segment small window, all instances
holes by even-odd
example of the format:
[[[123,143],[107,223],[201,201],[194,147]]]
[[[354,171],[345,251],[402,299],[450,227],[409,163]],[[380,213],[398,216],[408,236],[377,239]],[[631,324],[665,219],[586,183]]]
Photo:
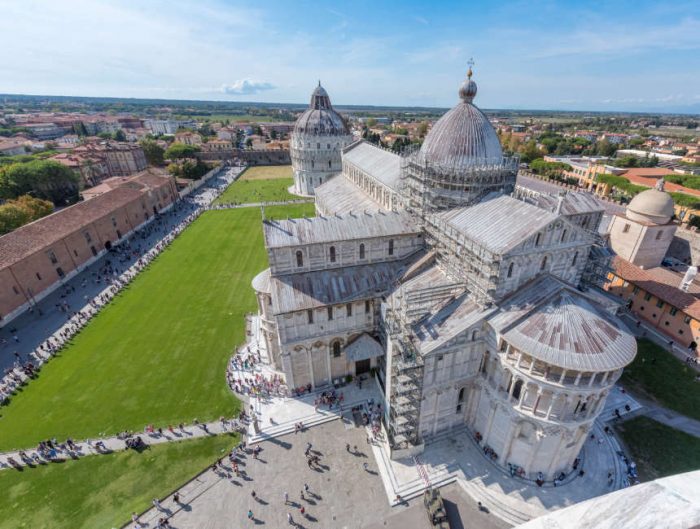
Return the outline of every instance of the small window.
[[[334,307],[331,306],[327,307],[327,313],[328,321],[332,321],[333,319],[333,308]]]
[[[388,247],[388,255],[393,255],[394,251],[394,240],[392,239],[393,240],[389,240]]]
[[[664,304],[665,303],[661,300],[658,300],[656,304],[656,307],[659,308],[663,308]]]
[[[669,311],[669,313],[671,316],[675,316],[677,314],[678,310],[677,308],[673,307],[671,307]]]
[[[297,251],[296,253],[296,257],[297,267],[302,267],[303,265],[303,255],[302,251]]]
[[[91,237],[90,233],[86,231],[83,234],[85,238],[87,243],[90,243],[91,241]]]
[[[685,324],[689,324],[691,320],[691,317],[689,316],[685,316],[684,321]]]
[[[12,287],[15,294],[18,295],[20,293],[16,286],[12,285],[14,286]]]
[[[307,310],[307,315],[308,323],[311,324],[314,322],[313,314],[313,310]]]
[[[624,233],[628,233],[630,229],[630,224],[628,223],[626,223],[623,228],[622,232]]]
[[[348,303],[347,305],[346,303],[346,313],[347,317],[351,317],[352,315],[352,303]]]
[[[634,286],[632,292],[632,293],[636,295],[638,292],[639,294],[640,288],[638,286]]]
[[[58,273],[59,278],[63,278],[65,275],[65,274],[61,267],[59,267],[56,269],[57,275]]]
[[[48,254],[47,254],[52,264],[56,264],[58,261],[56,256],[54,252],[52,251],[48,251]]]
[[[370,301],[371,300],[365,300],[365,312],[366,314],[370,313],[371,306]]]
[[[567,229],[563,230],[561,237],[560,242],[563,242],[562,243],[566,241]]]
[[[111,218],[112,222],[114,228],[115,227],[117,226],[117,222],[115,217],[113,217]]]
[[[332,346],[332,351],[333,357],[337,357],[336,358],[341,356],[341,346],[339,341],[335,341]]]
[[[364,244],[360,244],[359,249],[359,259],[365,259],[365,246]]]
[[[536,237],[535,244],[535,246],[539,246],[541,242],[541,233],[538,233]]]
[[[655,239],[657,240],[661,239],[661,238],[663,234],[663,230],[659,230],[661,231],[657,232]]]
[[[652,297],[653,296],[649,293],[646,293],[644,296],[644,300],[646,301],[650,301]]]
[[[478,332],[479,331],[475,330],[472,332],[471,339],[472,341],[476,341],[478,337]]]
[[[41,275],[37,272],[35,274],[38,280],[42,280],[42,279]]]
[[[514,263],[510,263],[507,273],[507,278],[511,278],[513,273],[514,265]]]
[[[329,254],[330,260],[332,263],[336,262],[336,250],[334,246],[331,246],[329,250]]]
[[[544,271],[546,269],[547,263],[547,256],[544,256],[541,262],[540,271]]]

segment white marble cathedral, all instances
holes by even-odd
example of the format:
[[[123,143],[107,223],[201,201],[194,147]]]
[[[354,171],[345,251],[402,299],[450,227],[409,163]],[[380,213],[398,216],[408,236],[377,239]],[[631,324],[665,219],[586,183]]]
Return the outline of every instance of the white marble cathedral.
[[[473,103],[477,89],[470,72],[459,91],[461,101],[435,124],[420,149],[400,156],[360,140],[342,149],[342,170],[320,185],[310,180],[300,186],[308,194],[315,187],[317,217],[264,222],[264,236],[270,267],[254,279],[265,341],[273,362],[285,375],[288,386],[320,388],[371,370],[385,394],[385,424],[393,457],[413,455],[442,433],[466,428],[501,466],[514,465],[531,478],[541,472],[547,480],[570,470],[611,388],[636,353],[636,340],[615,314],[617,308],[596,295],[578,289],[603,211],[587,194],[573,193],[557,196],[519,192],[515,185],[518,159],[504,156],[497,135],[485,115]],[[312,160],[329,137],[345,142],[347,128],[334,128],[329,136],[323,113],[304,114],[300,119],[295,159]],[[320,86],[312,98],[312,108],[331,106]],[[328,163],[321,148],[321,165]]]

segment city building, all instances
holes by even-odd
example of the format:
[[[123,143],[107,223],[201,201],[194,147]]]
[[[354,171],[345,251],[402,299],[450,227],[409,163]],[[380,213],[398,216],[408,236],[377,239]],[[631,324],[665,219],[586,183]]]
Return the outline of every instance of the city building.
[[[163,134],[168,135],[174,134],[181,128],[189,128],[193,129],[196,128],[196,123],[191,120],[174,120],[170,119],[166,120],[160,119],[146,119],[144,122],[144,127],[151,131],[155,135]]]
[[[0,325],[4,325],[62,284],[156,214],[168,208],[178,197],[173,179],[161,170],[151,169],[123,181],[104,193],[51,214],[0,237]]]
[[[294,189],[296,193],[304,195],[314,195],[314,189],[325,182],[332,176],[341,171],[341,150],[352,141],[352,136],[344,119],[333,108],[328,94],[320,83],[312,94],[309,107],[297,120],[290,140],[290,149],[294,178]]]
[[[130,143],[111,141],[94,142],[86,143],[77,147],[73,150],[73,154],[86,155],[94,157],[101,157],[105,162],[107,166],[109,176],[128,176],[144,170],[148,165],[144,152],[140,145]]]
[[[202,144],[202,137],[198,133],[194,133],[189,131],[185,131],[183,132],[177,132],[175,135],[175,141],[181,143],[188,145],[197,145],[197,146]]]
[[[102,155],[86,153],[84,154],[68,153],[61,153],[51,157],[51,159],[60,163],[73,170],[81,179],[82,185],[86,187],[98,185],[102,181],[110,176],[108,167],[105,159]]]
[[[578,289],[603,214],[599,205],[576,194],[519,198],[514,192],[519,158],[504,156],[497,135],[483,112],[472,103],[478,89],[470,71],[459,91],[460,102],[435,123],[420,149],[398,155],[361,141],[342,149],[341,173],[313,185],[318,217],[264,222],[263,231],[269,266],[251,282],[257,296],[263,338],[274,366],[283,372],[289,388],[321,388],[351,377],[373,372],[384,396],[383,409],[392,459],[414,455],[445,432],[466,429],[498,465],[528,477],[550,480],[571,471],[610,390],[636,354],[636,339],[616,315],[617,305],[601,294]],[[331,104],[320,86],[312,95],[311,115],[301,118],[295,134],[328,133],[316,125]],[[345,132],[333,114],[323,118],[341,138]],[[314,141],[297,138],[297,149]]]
[[[27,138],[18,138],[14,137],[0,140],[0,154],[7,156],[11,156],[23,154],[27,153]]]

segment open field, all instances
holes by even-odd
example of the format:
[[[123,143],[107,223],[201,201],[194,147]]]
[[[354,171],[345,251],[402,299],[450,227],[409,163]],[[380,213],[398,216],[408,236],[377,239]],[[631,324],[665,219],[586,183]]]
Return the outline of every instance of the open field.
[[[244,171],[240,178],[241,181],[246,180],[265,180],[285,178],[292,179],[293,176],[292,165],[281,165],[279,166],[256,166],[250,167]]]
[[[215,204],[238,204],[277,201],[287,201],[301,198],[286,191],[293,183],[291,172],[291,166],[261,166],[248,169],[244,172],[240,179],[229,186],[223,194],[216,200]]]
[[[647,339],[639,339],[638,344],[638,354],[632,364],[625,368],[621,381],[625,388],[646,398],[654,401],[665,407],[700,421],[700,383],[695,381],[696,371],[679,360],[666,350]]]
[[[190,226],[165,252],[83,330],[59,356],[44,367],[38,379],[32,382],[7,406],[0,408],[0,450],[27,448],[49,437],[81,439],[113,434],[126,429],[139,430],[149,423],[157,425],[215,419],[222,415],[231,415],[238,410],[238,402],[225,385],[225,365],[234,348],[244,341],[244,314],[255,310],[257,304],[249,281],[268,264],[262,241],[261,216],[259,208],[207,212]],[[266,216],[283,218],[313,213],[313,204],[266,208]]]
[[[130,451],[86,458],[22,471],[6,470],[0,472],[0,489],[4,492],[0,497],[0,529],[40,528],[63,529],[88,529],[117,527],[130,520],[131,512],[140,512],[149,506],[153,497],[163,497],[201,471],[237,443],[237,439],[231,435],[218,436],[155,446],[141,453]]]
[[[647,417],[641,416],[620,423],[615,427],[622,437],[633,459],[637,464],[640,480],[647,481],[674,474],[700,469],[700,439],[662,424]]]

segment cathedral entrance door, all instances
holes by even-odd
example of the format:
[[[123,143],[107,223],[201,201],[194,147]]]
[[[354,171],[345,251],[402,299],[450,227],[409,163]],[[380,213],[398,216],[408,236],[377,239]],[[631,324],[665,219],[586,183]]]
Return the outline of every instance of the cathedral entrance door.
[[[370,371],[370,359],[365,359],[367,360],[361,360],[356,362],[355,365],[355,372],[356,376],[366,373]]]

